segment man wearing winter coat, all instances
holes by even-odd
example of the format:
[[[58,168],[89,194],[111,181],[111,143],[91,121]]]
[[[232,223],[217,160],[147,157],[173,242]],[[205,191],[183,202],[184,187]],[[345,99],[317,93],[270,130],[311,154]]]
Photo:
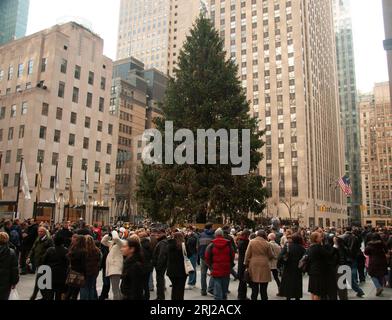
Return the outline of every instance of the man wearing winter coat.
[[[1,231],[0,236],[0,301],[4,300],[8,300],[10,295],[11,289],[15,287],[19,280],[18,260],[16,255],[13,249],[9,248],[9,237],[7,233]]]
[[[157,300],[165,300],[165,275],[167,267],[167,248],[168,244],[167,240],[166,231],[162,228],[158,233],[157,239],[158,241],[153,252],[152,261],[156,271]]]

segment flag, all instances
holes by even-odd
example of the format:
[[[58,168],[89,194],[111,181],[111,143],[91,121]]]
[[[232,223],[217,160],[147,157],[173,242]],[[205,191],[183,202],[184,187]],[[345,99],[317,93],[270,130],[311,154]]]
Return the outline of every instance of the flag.
[[[72,184],[72,173],[73,169],[71,166],[70,171],[69,188],[69,198],[68,200],[69,206],[74,206],[74,198]]]
[[[83,199],[84,205],[87,205],[88,203],[88,195],[89,183],[87,171],[87,167],[85,170],[85,173],[84,186],[83,195]]]
[[[122,215],[120,216],[125,217],[127,214],[127,201],[125,200],[124,202]]]
[[[4,194],[3,187],[2,172],[2,153],[0,153],[0,200],[3,200],[3,192]]]
[[[352,191],[351,184],[349,177],[345,176],[344,176],[338,180],[338,183],[343,192],[346,196],[350,196],[352,195]]]
[[[27,173],[25,165],[25,162],[23,162],[22,165],[22,167],[20,179],[22,179],[22,190],[25,196],[26,201],[27,200],[31,200],[30,190],[29,187]]]
[[[36,202],[37,204],[40,203],[40,198],[42,186],[42,162],[40,162],[39,165],[39,171],[37,177],[36,195]]]

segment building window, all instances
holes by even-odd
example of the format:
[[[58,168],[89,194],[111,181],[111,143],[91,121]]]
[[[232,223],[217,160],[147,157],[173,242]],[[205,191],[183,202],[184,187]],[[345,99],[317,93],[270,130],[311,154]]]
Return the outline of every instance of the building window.
[[[66,59],[62,59],[61,61],[61,65],[60,69],[61,73],[62,73],[66,74],[67,70],[67,61]]]
[[[23,139],[24,137],[25,127],[24,125],[20,125],[19,130],[19,139]]]
[[[3,140],[3,129],[0,129],[0,142],[4,141]]]
[[[52,153],[52,164],[53,166],[57,165],[59,158],[59,154],[57,153]]]
[[[100,162],[99,161],[95,161],[95,171],[97,174],[100,170]]]
[[[67,167],[69,168],[73,167],[73,162],[74,160],[73,156],[67,156]]]
[[[28,63],[28,75],[31,75],[33,73],[33,69],[34,61],[32,60],[31,59]]]
[[[90,128],[91,124],[91,118],[89,117],[85,117],[85,128]]]
[[[79,88],[75,87],[73,87],[73,89],[72,102],[77,103],[79,102]]]
[[[107,154],[111,155],[112,153],[112,144],[107,144]]]
[[[23,115],[27,114],[28,107],[28,103],[26,102],[22,102],[21,114]]]
[[[106,88],[106,78],[105,77],[101,77],[101,82],[100,86],[102,90],[105,90]]]
[[[9,66],[8,73],[8,78],[6,79],[11,80],[13,79],[13,74],[14,70],[13,66]]]
[[[61,135],[61,131],[59,130],[55,130],[54,135],[54,142],[56,143],[60,143]]]
[[[44,158],[45,152],[44,150],[38,150],[37,157],[37,161],[38,163],[42,163],[44,162]]]
[[[96,144],[96,150],[97,152],[101,152],[101,141],[97,141]]]
[[[13,140],[13,138],[14,128],[12,127],[10,127],[8,131],[8,138],[9,142],[11,140]]]
[[[0,119],[4,119],[6,114],[6,107],[1,107],[0,112]]]
[[[41,63],[41,71],[42,73],[46,71],[47,63],[47,58],[42,58]]]
[[[63,82],[59,82],[58,95],[58,97],[63,98],[64,98],[65,88],[65,83]]]
[[[111,169],[111,165],[108,163],[106,163],[105,173],[108,175],[110,175]]]
[[[45,140],[46,138],[46,136],[47,128],[43,126],[40,126],[39,137],[41,139]]]
[[[100,132],[102,132],[103,128],[103,122],[102,121],[98,121],[97,127],[97,131]]]
[[[80,80],[81,74],[81,67],[77,65],[75,67],[74,74],[74,78]]]
[[[49,104],[45,103],[42,104],[42,109],[41,114],[44,116],[48,116],[49,108]]]
[[[83,141],[83,148],[85,149],[89,149],[89,138],[87,138],[85,137]]]
[[[56,113],[56,119],[58,120],[62,120],[62,116],[63,112],[62,108],[58,107],[57,106]]]
[[[6,187],[8,187],[9,179],[9,174],[4,174],[3,182],[3,186]]]
[[[81,170],[87,170],[88,166],[88,159],[82,159]]]
[[[87,93],[86,106],[90,108],[92,107],[92,103],[93,97],[92,93],[89,92]]]
[[[111,135],[113,134],[113,126],[114,125],[110,124],[108,126],[108,134]]]
[[[20,175],[19,173],[16,173],[14,177],[14,187],[17,187],[19,185]]]
[[[69,145],[71,146],[75,146],[75,134],[69,134]]]
[[[17,151],[16,162],[20,162],[22,157],[23,150],[21,149],[17,149]]]
[[[17,77],[19,78],[23,76],[24,66],[23,62],[22,64],[21,62],[18,66],[18,72]]]
[[[71,124],[76,124],[77,122],[77,114],[75,112],[71,112],[71,116],[70,120]]]
[[[11,108],[11,116],[10,114],[11,118],[12,118],[16,117],[16,113],[17,107],[16,105],[12,105]]]
[[[91,72],[90,70],[88,80],[88,84],[93,85],[94,83],[94,72]]]
[[[102,112],[104,111],[104,105],[105,99],[101,97],[100,96],[99,103],[99,111]]]
[[[5,163],[10,163],[11,159],[11,150],[7,150],[6,153],[5,159]]]

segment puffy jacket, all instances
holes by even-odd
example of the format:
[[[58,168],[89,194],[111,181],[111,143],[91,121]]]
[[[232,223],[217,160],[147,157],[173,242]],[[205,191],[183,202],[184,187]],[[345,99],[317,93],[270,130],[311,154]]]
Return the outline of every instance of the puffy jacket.
[[[211,270],[212,277],[220,278],[225,277],[230,277],[231,269],[234,263],[235,254],[230,241],[220,236],[219,236],[208,246],[205,252],[205,260],[207,264]]]
[[[123,270],[123,262],[124,260],[121,251],[122,246],[124,245],[125,241],[121,240],[117,232],[113,230],[112,235],[112,239],[111,241],[109,235],[105,235],[101,242],[105,246],[109,248],[109,253],[106,259],[106,276],[108,277],[112,275],[121,275]]]
[[[19,280],[18,260],[15,253],[13,249],[12,249],[7,245],[1,245],[0,248],[0,300],[8,300],[9,295],[11,290],[11,287],[17,284]]]

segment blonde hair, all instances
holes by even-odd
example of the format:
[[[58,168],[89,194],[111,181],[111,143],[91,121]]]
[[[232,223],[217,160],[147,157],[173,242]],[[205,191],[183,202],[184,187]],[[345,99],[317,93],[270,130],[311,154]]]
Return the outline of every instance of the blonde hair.
[[[136,234],[132,234],[129,238],[130,240],[134,240],[139,242],[140,244],[140,237]]]
[[[0,245],[4,245],[8,243],[9,242],[9,238],[8,234],[4,232],[0,232]]]

